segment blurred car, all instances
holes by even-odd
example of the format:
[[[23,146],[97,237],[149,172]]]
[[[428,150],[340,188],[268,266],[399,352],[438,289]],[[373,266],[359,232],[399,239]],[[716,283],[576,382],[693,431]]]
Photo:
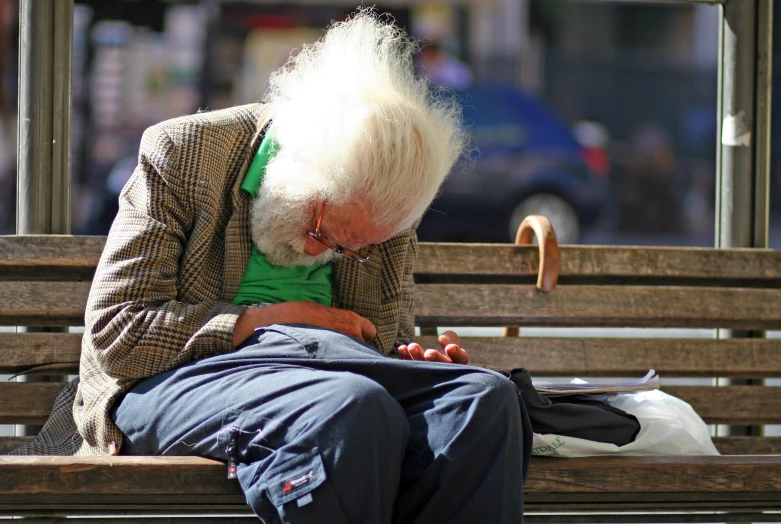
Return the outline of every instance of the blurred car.
[[[590,145],[583,145],[577,141],[568,126],[538,100],[514,88],[503,86],[482,86],[460,94],[475,151],[455,167],[420,224],[418,234],[421,241],[490,242],[514,241],[517,229],[524,217],[531,215],[543,215],[550,219],[561,244],[578,243],[583,229],[599,217],[602,207],[609,198],[605,154]]]

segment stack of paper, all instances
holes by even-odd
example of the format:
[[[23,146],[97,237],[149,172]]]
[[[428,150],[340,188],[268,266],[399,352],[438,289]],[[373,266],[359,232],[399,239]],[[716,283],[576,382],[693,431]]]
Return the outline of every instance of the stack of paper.
[[[627,393],[652,390],[660,388],[660,381],[654,370],[650,370],[642,379],[632,381],[608,383],[586,382],[579,379],[575,379],[567,384],[534,383],[534,387],[541,395],[548,396],[578,395],[580,394],[593,395],[615,393]]]

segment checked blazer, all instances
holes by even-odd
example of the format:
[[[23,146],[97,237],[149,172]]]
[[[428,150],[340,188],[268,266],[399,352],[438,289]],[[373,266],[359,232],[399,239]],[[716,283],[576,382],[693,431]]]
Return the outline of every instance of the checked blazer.
[[[251,251],[250,215],[251,197],[239,189],[272,114],[271,107],[259,103],[177,118],[150,127],[142,137],[138,166],[119,197],[120,205],[95,275],[87,303],[79,379],[66,386],[55,402],[52,415],[37,438],[14,454],[117,454],[123,437],[108,415],[115,402],[141,379],[176,368],[192,360],[233,351],[233,327],[245,307],[232,304]],[[333,277],[333,306],[356,312],[374,322],[378,335],[370,342],[385,354],[393,354],[399,344],[411,341],[414,335],[412,273],[417,247],[415,231],[408,229],[381,245],[365,265],[340,257],[335,262]]]

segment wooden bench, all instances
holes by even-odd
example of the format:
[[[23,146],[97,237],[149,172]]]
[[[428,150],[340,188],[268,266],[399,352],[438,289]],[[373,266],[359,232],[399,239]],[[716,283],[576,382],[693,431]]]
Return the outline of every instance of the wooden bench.
[[[548,293],[535,287],[540,260],[536,246],[459,244],[421,244],[416,274],[417,321],[423,331],[422,342],[434,345],[433,328],[525,326],[543,327],[726,328],[737,330],[781,330],[781,251],[561,246],[558,286]],[[781,510],[781,437],[715,437],[721,457],[607,457],[572,459],[534,458],[525,488],[527,522],[626,522],[630,521],[675,522],[779,521],[781,514],[757,514],[764,510]],[[534,377],[638,377],[655,368],[662,378],[663,390],[687,400],[709,424],[758,425],[781,423],[781,390],[762,385],[765,378],[781,377],[781,340],[690,338],[638,338],[632,329],[630,338],[567,336],[533,337],[474,336],[463,339],[476,365],[509,368],[526,366]],[[118,515],[137,513],[161,515],[235,515],[219,521],[227,524],[251,515],[236,482],[225,481],[223,464],[197,457],[5,457],[0,457],[0,515],[27,515],[48,523],[59,515],[115,515],[107,519],[88,522],[124,522]],[[81,326],[83,313],[91,278],[105,241],[102,237],[38,236],[0,237],[0,326]],[[0,333],[0,373],[77,373],[81,340],[78,333]],[[0,424],[43,424],[61,384],[1,382],[0,387]],[[710,386],[668,386],[666,380],[676,377],[752,379],[750,385]],[[0,438],[0,454],[24,442],[23,437]],[[567,514],[550,517],[546,511]]]

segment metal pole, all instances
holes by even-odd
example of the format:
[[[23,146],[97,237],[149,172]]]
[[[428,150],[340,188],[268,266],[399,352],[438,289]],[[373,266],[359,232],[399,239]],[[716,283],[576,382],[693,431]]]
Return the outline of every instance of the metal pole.
[[[753,247],[754,189],[754,147],[756,143],[755,129],[756,117],[756,0],[731,0],[722,8],[721,25],[721,45],[720,132],[718,175],[720,196],[718,203],[716,222],[716,246],[725,248],[736,247]]]
[[[730,0],[721,8],[720,23],[720,56],[718,117],[720,125],[717,148],[716,236],[715,245],[719,248],[767,248],[768,225],[770,116],[770,95],[772,44],[772,0]],[[764,338],[764,332],[743,332],[717,329],[717,338]],[[762,427],[737,428],[731,427],[728,434],[761,434]],[[740,381],[719,379],[719,385],[757,385],[763,381]]]
[[[757,54],[756,113],[755,132],[756,136],[755,157],[755,178],[753,247],[768,248],[770,177],[771,94],[772,80],[773,14],[773,0],[758,0],[757,9]]]
[[[69,199],[70,167],[71,76],[73,21],[73,0],[20,0],[19,83],[19,107],[17,152],[18,180],[17,205],[17,234],[66,234],[70,232],[70,204]],[[64,376],[23,376],[16,379],[20,382],[47,381],[64,381]],[[27,425],[14,427],[16,435],[35,435],[41,428]],[[18,327],[17,331],[40,331],[33,328]]]
[[[20,9],[18,141],[17,159],[18,173],[17,213],[17,234],[51,233],[52,142],[53,86],[52,79],[53,66],[54,0],[20,0]]]
[[[71,93],[72,77],[73,22],[74,0],[57,0],[54,4],[53,73],[52,172],[52,189],[51,234],[70,234],[70,229],[71,128],[72,97]]]

